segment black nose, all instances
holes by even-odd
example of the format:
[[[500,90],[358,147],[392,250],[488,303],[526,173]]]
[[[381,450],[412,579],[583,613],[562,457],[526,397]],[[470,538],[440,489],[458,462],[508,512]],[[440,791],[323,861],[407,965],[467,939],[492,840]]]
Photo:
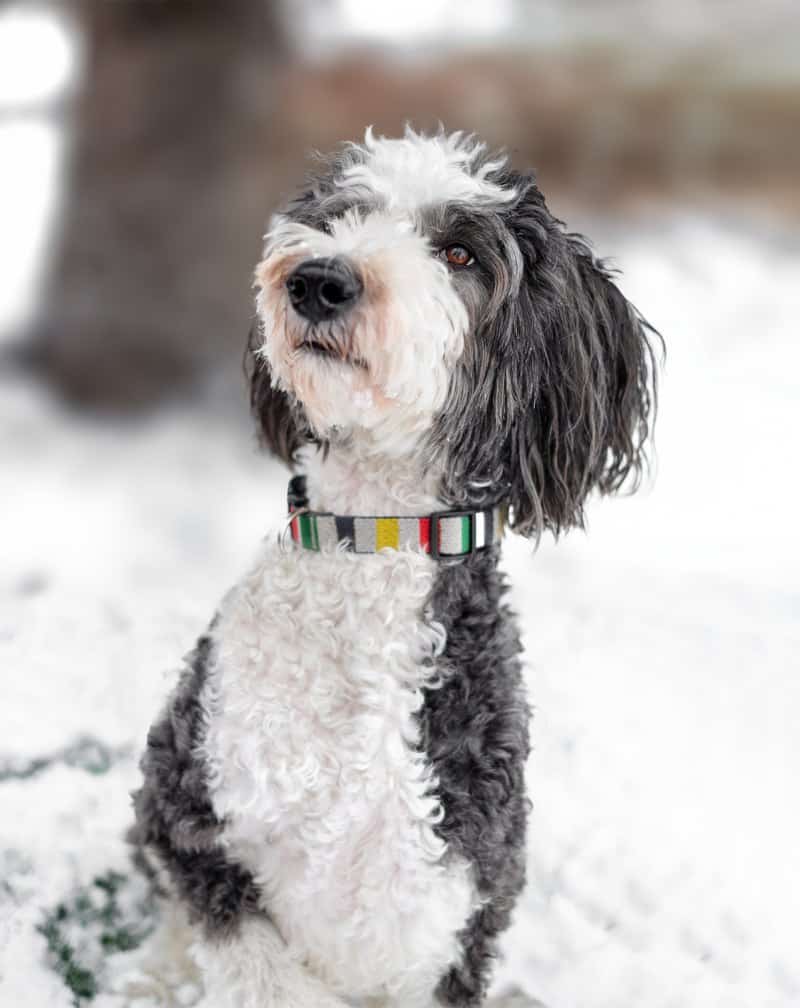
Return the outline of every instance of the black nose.
[[[361,281],[353,269],[346,261],[336,258],[321,258],[304,261],[294,270],[286,281],[286,286],[292,306],[301,315],[313,323],[332,319],[346,312],[359,298],[363,289]]]

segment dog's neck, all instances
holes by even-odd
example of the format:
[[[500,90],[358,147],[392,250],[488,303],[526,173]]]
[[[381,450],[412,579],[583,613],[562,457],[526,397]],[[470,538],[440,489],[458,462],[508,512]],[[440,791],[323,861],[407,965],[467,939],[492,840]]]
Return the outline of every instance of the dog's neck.
[[[310,448],[304,459],[302,468],[306,475],[309,506],[313,509],[341,515],[381,515],[402,516],[425,515],[444,507],[436,493],[441,479],[438,470],[424,467],[419,457],[394,457],[381,453],[372,441],[364,437],[351,437],[330,443],[326,450]]]

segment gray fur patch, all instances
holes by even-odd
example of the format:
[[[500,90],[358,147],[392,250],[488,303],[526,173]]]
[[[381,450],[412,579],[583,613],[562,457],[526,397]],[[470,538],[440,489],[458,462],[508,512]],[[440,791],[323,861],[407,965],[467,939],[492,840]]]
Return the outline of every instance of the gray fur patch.
[[[487,989],[498,935],[509,925],[513,906],[525,882],[525,836],[529,803],[525,794],[524,770],[529,748],[529,709],[525,695],[519,655],[521,649],[515,618],[502,599],[508,587],[497,568],[498,548],[494,547],[453,566],[443,566],[438,571],[431,598],[433,617],[444,625],[448,643],[438,663],[443,672],[443,684],[426,692],[420,718],[422,744],[435,769],[444,816],[436,830],[452,851],[471,863],[480,898],[484,903],[461,932],[462,960],[443,977],[437,989],[438,999],[445,1005],[474,1006],[481,1004]]]
[[[133,795],[136,820],[127,837],[134,848],[134,861],[151,876],[155,874],[151,858],[166,871],[176,892],[183,900],[193,920],[202,924],[209,935],[218,936],[234,931],[244,913],[258,913],[258,890],[249,872],[228,857],[218,842],[222,825],[213,811],[205,778],[205,769],[196,754],[204,732],[204,715],[199,699],[205,682],[212,653],[212,638],[207,635],[200,638],[195,649],[188,657],[185,669],[161,716],[150,729],[141,763],[144,785]]]

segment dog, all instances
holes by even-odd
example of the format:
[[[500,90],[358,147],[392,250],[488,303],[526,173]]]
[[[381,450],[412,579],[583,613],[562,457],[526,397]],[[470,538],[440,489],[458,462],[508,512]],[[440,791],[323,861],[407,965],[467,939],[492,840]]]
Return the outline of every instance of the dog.
[[[298,1008],[476,1006],[484,1003],[498,942],[524,884],[529,709],[523,684],[519,635],[498,564],[503,528],[533,539],[583,524],[586,497],[639,484],[655,401],[653,330],[617,289],[607,268],[550,213],[533,176],[516,171],[472,136],[408,130],[398,139],[367,135],[324,161],[304,189],[272,218],[256,274],[257,312],[247,354],[252,409],[265,445],[293,469],[286,534],[265,542],[251,570],[225,598],[148,737],[131,838],[141,862],[157,873],[168,899],[189,921],[208,1008]]]

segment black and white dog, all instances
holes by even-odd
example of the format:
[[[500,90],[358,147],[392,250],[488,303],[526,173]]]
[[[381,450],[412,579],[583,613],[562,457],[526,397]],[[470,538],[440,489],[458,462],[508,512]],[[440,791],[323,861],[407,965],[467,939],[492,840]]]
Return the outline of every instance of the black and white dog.
[[[148,739],[132,837],[143,860],[157,866],[173,905],[187,918],[209,1008],[479,1005],[485,996],[495,947],[524,883],[527,800],[524,784],[529,712],[522,681],[519,637],[497,565],[503,522],[525,537],[580,525],[589,491],[612,492],[641,473],[653,397],[653,360],[647,326],[583,243],[551,216],[533,178],[513,171],[472,138],[460,134],[425,136],[407,130],[402,140],[367,136],[338,153],[270,225],[263,260],[256,269],[258,316],[249,348],[252,406],[266,444],[293,467],[291,535],[267,542],[247,576],[227,595]]]

